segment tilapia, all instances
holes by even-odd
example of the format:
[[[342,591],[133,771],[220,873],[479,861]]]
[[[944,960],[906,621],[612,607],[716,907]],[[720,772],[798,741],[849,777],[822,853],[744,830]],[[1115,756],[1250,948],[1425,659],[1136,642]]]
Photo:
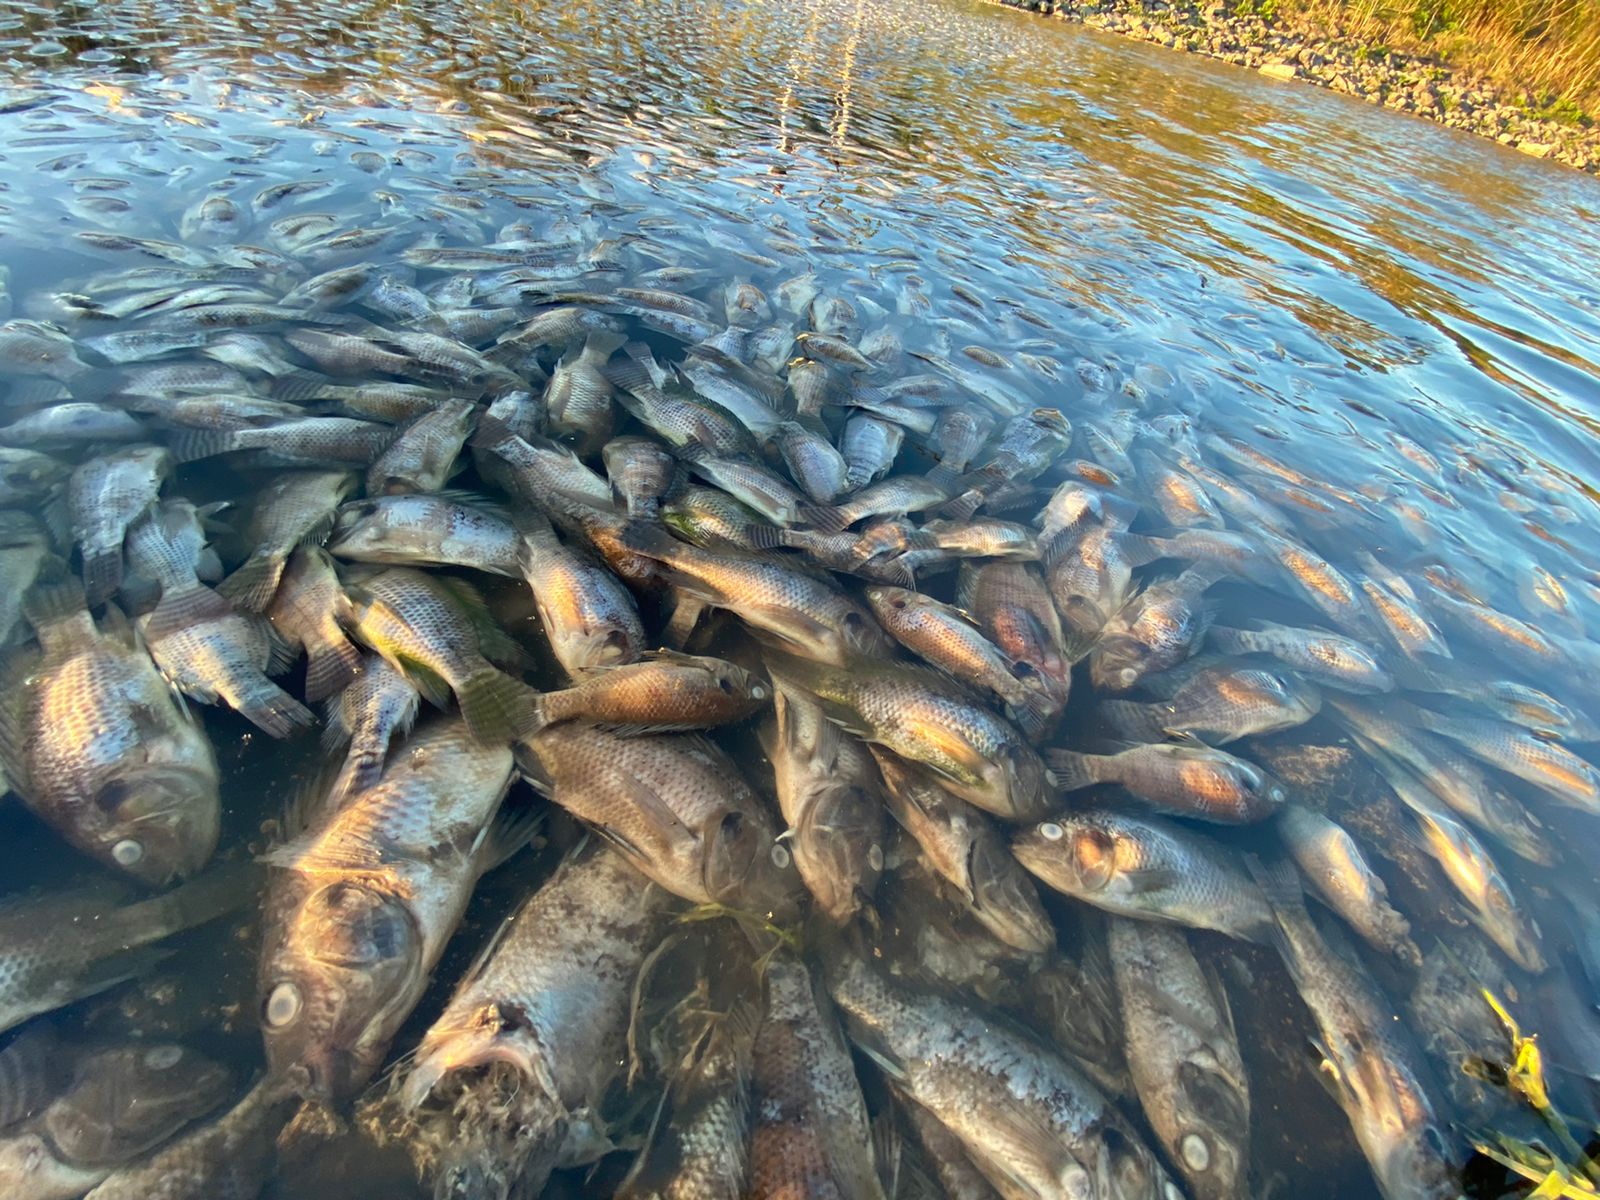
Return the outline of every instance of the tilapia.
[[[1209,647],[1225,654],[1268,654],[1316,683],[1342,691],[1365,694],[1394,691],[1395,679],[1370,648],[1352,639],[1318,630],[1299,629],[1267,622],[1256,622],[1251,629],[1213,627],[1206,636]]]
[[[567,811],[591,825],[643,873],[674,894],[696,903],[714,902],[785,919],[795,912],[799,879],[766,809],[726,754],[698,736],[683,735],[623,736],[589,725],[569,721],[542,729],[519,742],[519,761],[526,777]]]
[[[1098,710],[1118,734],[1134,740],[1155,741],[1175,733],[1187,733],[1218,746],[1248,736],[1276,732],[1305,723],[1321,710],[1321,692],[1286,669],[1270,670],[1228,660],[1200,663],[1197,659],[1161,702],[1151,703],[1114,700],[1102,701]]]
[[[745,720],[769,700],[770,688],[737,665],[721,659],[688,655],[664,650],[645,654],[639,662],[585,668],[574,687],[544,693],[535,698],[532,729],[563,721],[579,720],[614,729],[651,733],[703,729]]]
[[[1292,868],[1285,864],[1271,876],[1268,890],[1277,927],[1279,951],[1315,1023],[1334,1097],[1345,1113],[1386,1200],[1446,1200],[1461,1194],[1449,1146],[1425,1082],[1426,1077],[1404,1026],[1395,1018],[1390,1004],[1341,938],[1331,942],[1320,932],[1303,906]]]
[[[1036,887],[1012,856],[1002,835],[988,816],[892,754],[874,747],[872,753],[883,776],[885,801],[892,816],[919,846],[928,867],[953,888],[970,914],[1001,943],[1027,954],[1043,954],[1055,948],[1055,932],[1039,900]]]
[[[573,678],[590,668],[611,666],[637,661],[647,644],[635,600],[611,572],[587,555],[563,543],[551,526],[524,519],[519,571],[530,587],[541,625],[559,664]]]
[[[1548,966],[1541,947],[1541,933],[1538,924],[1529,916],[1486,846],[1405,766],[1380,757],[1378,765],[1387,783],[1415,817],[1421,843],[1465,904],[1467,915],[1512,961],[1530,973],[1539,974]]]
[[[261,1018],[270,1073],[307,1097],[338,1104],[354,1096],[381,1066],[391,1041],[422,994],[480,876],[526,839],[524,827],[493,824],[514,766],[509,745],[481,745],[461,718],[440,718],[417,730],[376,783],[329,811],[322,823],[268,853],[273,875],[265,904],[258,984]]]
[[[768,654],[767,664],[777,685],[797,688],[814,696],[828,718],[855,735],[930,769],[952,793],[989,812],[1014,820],[1026,820],[1043,814],[1049,806],[1045,767],[1032,745],[1013,727],[979,704],[973,696],[935,672],[890,662],[862,663],[844,669],[810,661]]]
[[[1451,810],[1492,835],[1525,860],[1547,866],[1555,861],[1555,852],[1543,827],[1521,803],[1494,784],[1469,756],[1457,751],[1449,742],[1410,725],[1385,706],[1370,705],[1336,697],[1330,702],[1339,718],[1366,747],[1373,747],[1409,767]]]
[[[476,592],[462,582],[428,575],[410,568],[393,568],[346,586],[349,605],[341,619],[353,636],[379,654],[433,704],[443,709],[453,694],[472,734],[487,746],[506,744],[526,724],[531,705],[527,688],[495,666],[485,652],[505,650],[505,656],[516,657],[514,645],[490,621]]]
[[[117,1167],[134,1160],[180,1131],[183,1127],[221,1104],[232,1089],[227,1070],[204,1056],[179,1044],[159,1042],[101,1048],[81,1058],[73,1081],[22,1133],[0,1140],[0,1184],[14,1200],[75,1200],[108,1176]]]
[[[1106,621],[1089,656],[1090,676],[1098,690],[1116,693],[1132,690],[1146,675],[1167,671],[1189,658],[1205,637],[1214,613],[1202,596],[1215,580],[1215,575],[1203,569],[1192,569],[1172,579],[1155,582],[1140,590]]]
[[[96,1200],[254,1200],[269,1178],[275,1157],[275,1138],[292,1110],[294,1096],[269,1077],[259,1083],[227,1113],[189,1132],[137,1164],[119,1168],[89,1193]]]
[[[1155,816],[1133,816],[1106,808],[1083,807],[1025,829],[1013,838],[1011,849],[1023,866],[1048,886],[1107,911],[1134,918],[1167,921],[1195,928],[1211,929],[1249,940],[1260,940],[1272,921],[1265,899],[1233,849],[1190,828]]]
[[[761,729],[762,746],[772,766],[779,807],[789,830],[788,845],[801,878],[824,914],[839,925],[848,921],[872,895],[884,866],[884,830],[880,779],[865,746],[827,720],[820,709],[803,695],[779,689],[773,697],[774,715]]]
[[[752,1058],[753,1125],[746,1200],[782,1200],[802,1196],[819,1200],[886,1200],[875,1165],[865,1103],[838,1022],[827,999],[819,995],[807,967],[796,960],[778,957],[769,963],[765,973],[766,1011],[754,1043]]]
[[[408,1146],[419,1165],[435,1177],[442,1195],[463,1178],[486,1181],[478,1197],[538,1194],[552,1167],[591,1161],[604,1148],[600,1103],[623,1058],[630,995],[642,961],[659,933],[672,899],[631,867],[623,856],[603,847],[570,857],[498,931],[396,1080],[396,1101],[415,1129]]]
[[[1065,705],[1070,692],[1071,674],[1060,618],[1042,579],[1035,570],[1022,563],[963,564],[958,581],[957,602],[1011,660],[1028,664],[1054,699],[1058,711]]]
[[[1120,999],[1129,1064],[1144,1113],[1196,1200],[1228,1200],[1246,1193],[1250,1153],[1250,1092],[1228,999],[1219,977],[1201,966],[1182,931],[1154,923],[1112,917],[1109,922],[1109,948]]]
[[[274,596],[287,561],[295,547],[305,543],[320,544],[331,530],[339,504],[356,483],[354,475],[344,471],[312,471],[281,473],[264,487],[256,500],[246,534],[247,544],[253,547],[247,559],[219,587],[220,594],[249,611],[264,612]]]
[[[514,578],[520,576],[521,535],[493,502],[469,493],[386,495],[347,503],[339,508],[328,548],[333,555],[348,561],[394,565],[461,566]]]
[[[38,638],[42,652],[20,651],[9,661],[13,684],[0,701],[0,755],[8,780],[29,808],[84,853],[153,887],[193,874],[208,861],[218,841],[220,825],[219,772],[210,741],[183,708],[118,613],[111,609],[104,629],[85,611],[83,593],[75,582],[37,586],[25,603],[25,613]]]
[[[814,576],[762,559],[712,554],[676,540],[661,529],[636,523],[627,529],[623,541],[630,550],[662,563],[675,585],[711,606],[728,609],[750,626],[777,639],[785,648],[841,667],[857,656],[868,657],[885,654],[890,643],[871,616],[834,586]]]
[[[1024,734],[1036,735],[1043,731],[1056,711],[1056,703],[1042,681],[1033,678],[1031,665],[1007,658],[990,640],[958,610],[926,595],[901,588],[867,588],[865,596],[879,622],[891,636],[933,666],[967,684],[996,695]]]
[[[164,447],[138,445],[85,461],[73,472],[69,487],[69,502],[74,536],[82,557],[85,598],[90,608],[99,606],[119,588],[123,570],[122,547],[127,528],[155,503],[163,481],[171,468],[172,458]]]
[[[161,597],[154,609],[136,624],[160,672],[182,693],[203,703],[225,702],[269,735],[282,738],[316,722],[313,713],[266,678],[269,673],[282,673],[290,663],[289,649],[262,615],[236,611],[228,601],[198,580],[191,509],[169,503],[141,520],[127,535],[129,559],[137,561],[160,583]]]
[[[889,983],[861,957],[845,952],[826,964],[829,989],[843,1014],[852,1040],[916,1103],[921,1105],[959,1140],[984,1176],[1009,1195],[1045,1200],[1090,1196],[1118,1200],[1178,1200],[1181,1195],[1149,1150],[1088,1079],[1059,1056],[978,1011],[942,997],[911,993]]]
[[[1162,812],[1228,824],[1241,824],[1262,820],[1279,811],[1286,799],[1283,787],[1254,764],[1226,752],[1195,743],[1155,743],[1131,747],[1114,755],[1097,755],[1061,749],[1049,750],[1046,755],[1054,787],[1064,792],[1103,783],[1119,784],[1132,794]]]
[[[413,421],[388,443],[367,470],[366,489],[370,497],[409,493],[435,493],[443,488],[455,470],[458,455],[476,425],[477,407],[469,401],[449,399]]]
[[[214,920],[251,902],[252,872],[220,868],[162,895],[120,904],[116,890],[92,886],[31,898],[19,898],[0,909],[0,1031],[12,1028],[28,1018],[97,993],[146,971],[165,956],[156,944],[181,931]]]
[[[1274,828],[1315,894],[1350,925],[1366,942],[1415,966],[1422,962],[1421,954],[1410,936],[1410,924],[1390,903],[1386,884],[1369,864],[1357,843],[1343,827],[1323,814],[1297,804],[1289,804],[1280,814]]]

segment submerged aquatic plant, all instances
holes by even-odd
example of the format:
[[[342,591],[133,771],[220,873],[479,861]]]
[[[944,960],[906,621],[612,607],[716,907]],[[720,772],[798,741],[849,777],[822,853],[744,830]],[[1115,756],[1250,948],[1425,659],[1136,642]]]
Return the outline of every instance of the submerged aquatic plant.
[[[1469,1073],[1504,1087],[1541,1116],[1552,1132],[1556,1147],[1550,1148],[1537,1141],[1522,1140],[1501,1131],[1474,1136],[1472,1145],[1481,1154],[1536,1186],[1527,1196],[1568,1200],[1597,1200],[1600,1196],[1600,1166],[1574,1136],[1574,1123],[1554,1106],[1547,1083],[1545,1058],[1535,1035],[1524,1034],[1519,1024],[1498,998],[1485,988],[1482,996],[1504,1026],[1508,1042],[1508,1057],[1504,1063],[1470,1062],[1464,1067]]]

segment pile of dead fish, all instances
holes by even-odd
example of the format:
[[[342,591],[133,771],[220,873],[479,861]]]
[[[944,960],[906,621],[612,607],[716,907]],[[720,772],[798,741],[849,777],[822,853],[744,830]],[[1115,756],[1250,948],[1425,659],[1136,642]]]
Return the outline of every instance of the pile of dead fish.
[[[280,1128],[308,1101],[404,1147],[439,1196],[536,1197],[554,1171],[609,1161],[590,1186],[633,1197],[1228,1197],[1252,1195],[1252,1090],[1218,946],[1256,942],[1280,956],[1306,1011],[1293,1013],[1385,1197],[1455,1196],[1469,1129],[1501,1099],[1462,1066],[1505,1045],[1479,987],[1511,996],[1556,966],[1540,923],[1583,931],[1583,918],[1523,884],[1592,842],[1600,775],[1566,743],[1595,740],[1600,656],[1581,628],[1589,600],[1546,571],[1506,583],[1430,555],[1423,511],[1339,488],[1133,388],[1064,387],[1090,374],[1024,309],[960,293],[961,315],[935,322],[921,281],[903,272],[834,282],[714,243],[667,253],[649,233],[546,241],[516,224],[479,246],[420,242],[388,262],[360,261],[369,241],[308,215],[259,230],[275,250],[235,242],[253,214],[219,193],[184,216],[183,244],[84,234],[78,247],[144,258],[51,292],[0,328],[0,605],[6,652],[0,752],[15,797],[110,877],[0,909],[0,1013],[20,1033],[0,1054],[0,1173],[7,1197],[251,1197],[267,1183]],[[62,1059],[37,1017],[139,975],[173,933],[228,916],[261,928],[257,997],[266,1064],[251,1088],[181,1046],[150,1039]],[[219,772],[205,705],[229,707],[266,734],[248,749],[264,761],[295,745],[317,781],[262,855],[224,838],[223,803],[275,820],[283,803]],[[571,848],[527,880],[526,897],[461,979],[433,979],[481,876],[536,857],[529,844]],[[1420,483],[1434,488],[1452,466],[1405,442]],[[1321,769],[1276,734],[1321,727]],[[433,1022],[418,1044],[395,1044],[417,1006]]]

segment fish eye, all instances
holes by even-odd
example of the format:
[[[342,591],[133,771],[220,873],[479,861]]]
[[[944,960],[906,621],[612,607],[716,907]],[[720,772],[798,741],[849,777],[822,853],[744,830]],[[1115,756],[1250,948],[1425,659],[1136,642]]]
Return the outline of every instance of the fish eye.
[[[1119,673],[1119,681],[1125,687],[1131,686],[1136,683],[1139,677],[1138,671],[1130,666],[1122,669]]]
[[[1191,1171],[1202,1172],[1208,1168],[1212,1154],[1205,1138],[1196,1133],[1190,1133],[1181,1138],[1180,1151],[1184,1163]]]
[[[875,872],[883,871],[885,861],[882,847],[875,843],[869,848],[867,859],[868,867]]]
[[[295,1020],[301,1012],[303,1002],[300,990],[294,983],[284,982],[277,985],[268,997],[263,1014],[264,1021],[269,1028],[282,1028]]]
[[[1062,826],[1054,822],[1045,822],[1038,826],[1039,835],[1049,841],[1058,841],[1065,835]]]
[[[132,867],[141,862],[144,856],[144,848],[141,843],[133,839],[122,839],[113,846],[111,851],[112,857],[116,863],[124,867]]]
[[[752,685],[750,689],[751,698],[758,701],[763,700],[767,697],[767,692],[765,687],[758,683]]]
[[[165,1071],[176,1065],[183,1058],[184,1052],[182,1047],[174,1045],[167,1045],[153,1048],[145,1053],[142,1058],[144,1065],[152,1070]]]
[[[792,861],[792,856],[788,849],[780,843],[774,843],[770,852],[771,862],[780,869],[787,869]]]

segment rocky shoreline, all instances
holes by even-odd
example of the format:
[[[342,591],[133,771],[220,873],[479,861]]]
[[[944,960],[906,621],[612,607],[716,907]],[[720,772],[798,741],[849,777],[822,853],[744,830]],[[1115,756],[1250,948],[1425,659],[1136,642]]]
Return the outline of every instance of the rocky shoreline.
[[[1151,0],[990,0],[999,4],[1055,16],[1137,39],[1218,58],[1281,80],[1299,80],[1341,91],[1375,103],[1493,139],[1532,156],[1560,162],[1592,174],[1600,174],[1600,128],[1535,115],[1503,89],[1427,58],[1358,44],[1325,30],[1319,31],[1237,10],[1230,3]]]

